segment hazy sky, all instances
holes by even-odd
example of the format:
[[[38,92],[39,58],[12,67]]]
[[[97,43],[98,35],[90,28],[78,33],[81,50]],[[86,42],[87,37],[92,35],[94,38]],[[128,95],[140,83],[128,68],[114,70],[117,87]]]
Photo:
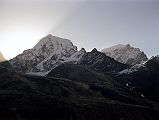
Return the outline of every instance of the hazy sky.
[[[117,44],[125,44],[129,43],[133,46],[141,48],[149,57],[153,55],[159,54],[159,0],[0,0],[0,50],[4,55],[8,59],[12,58],[26,49],[31,48],[37,43],[39,39],[50,33],[56,36],[70,39],[79,49],[82,47],[89,51],[95,47],[99,50]]]

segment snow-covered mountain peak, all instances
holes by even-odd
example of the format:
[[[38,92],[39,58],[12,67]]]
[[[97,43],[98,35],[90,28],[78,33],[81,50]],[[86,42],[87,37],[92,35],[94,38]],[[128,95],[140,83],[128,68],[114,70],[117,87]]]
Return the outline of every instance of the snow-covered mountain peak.
[[[54,36],[53,36],[50,34],[40,40],[34,47],[33,49],[39,50],[40,49],[44,50],[43,51],[47,49],[50,49],[55,51],[60,48],[67,49],[69,47],[70,47],[75,50],[77,50],[77,47],[73,45],[73,44],[70,40],[61,38]]]
[[[50,55],[56,54],[60,57],[64,57],[62,56],[68,57],[70,56],[77,51],[77,47],[73,45],[73,44],[70,40],[61,38],[54,36],[53,36],[50,34],[40,40],[34,47],[33,50],[34,48],[37,52],[38,50],[38,54],[41,54],[45,56],[46,57],[48,57]]]
[[[118,44],[117,45],[107,48],[106,48],[101,51],[113,51],[117,49],[121,49],[125,47],[126,47],[126,45]]]
[[[54,36],[53,36],[49,34],[50,35],[48,35],[40,40],[32,49],[25,50],[23,53],[17,56],[11,60],[10,61],[13,67],[17,68],[18,71],[22,71],[27,72],[34,68],[34,67],[38,65],[38,66],[43,69],[44,65],[43,67],[44,63],[46,68],[47,65],[45,64],[52,64],[56,62],[61,59],[65,59],[71,56],[75,53],[77,52],[77,47],[73,45],[73,44],[70,40],[61,38]],[[39,65],[37,64],[41,64]]]
[[[139,48],[135,48],[133,47],[129,44],[124,45],[120,44],[113,46],[112,47],[103,49],[102,52],[106,54],[108,56],[113,58],[119,62],[132,65],[139,64],[142,62],[147,60],[148,59],[145,53],[140,50]]]
[[[130,48],[134,48],[129,44],[124,45],[122,44],[118,44],[113,46],[112,46],[108,48],[105,48],[101,51],[105,51],[109,52],[110,50],[110,52],[116,50],[127,48],[127,49]]]

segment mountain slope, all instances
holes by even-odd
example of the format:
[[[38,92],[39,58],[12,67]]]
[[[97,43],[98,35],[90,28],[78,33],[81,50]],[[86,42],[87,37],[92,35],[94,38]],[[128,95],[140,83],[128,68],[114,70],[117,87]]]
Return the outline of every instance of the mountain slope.
[[[128,120],[158,120],[159,116],[158,117],[159,111],[156,110],[157,106],[151,107],[147,106],[146,104],[142,103],[142,100],[139,100],[135,97],[130,96],[126,99],[122,92],[119,94],[114,94],[118,91],[114,85],[115,85],[111,77],[102,77],[97,77],[92,81],[86,78],[86,76],[80,76],[89,81],[83,82],[85,81],[75,81],[78,79],[68,79],[60,77],[51,76],[47,77],[43,77],[23,75],[17,73],[0,67],[0,107],[1,105],[0,111],[3,111],[7,109],[19,117],[16,119],[24,119],[31,120],[35,119],[42,120],[48,120],[52,119],[59,120],[82,120],[80,119],[87,120],[99,120],[99,118],[102,120],[117,120],[121,119]],[[85,71],[86,70],[90,74],[94,76],[100,74],[87,68],[83,71],[83,67],[78,65],[66,66],[67,67],[73,67],[74,71],[76,68],[83,74],[85,74]],[[6,115],[0,115],[0,120],[9,117]],[[101,83],[105,81],[105,85]],[[118,99],[117,95],[120,96]],[[100,83],[99,78],[101,81]],[[94,83],[94,85],[91,84]]]
[[[139,48],[135,48],[129,45],[130,44],[125,45],[119,44],[120,45],[111,46],[113,47],[103,49],[102,52],[108,56],[112,57],[113,58],[119,62],[126,64],[133,65],[138,64],[144,61],[148,60],[148,59],[145,53],[140,51],[140,49]]]
[[[142,66],[137,68],[137,69],[127,73],[125,72],[121,72],[117,77],[118,81],[120,81],[127,85],[130,89],[139,92],[137,93],[142,93],[145,98],[152,100],[159,101],[159,87],[158,89],[159,83],[159,58],[158,56],[154,56],[156,57],[153,57],[149,60]]]

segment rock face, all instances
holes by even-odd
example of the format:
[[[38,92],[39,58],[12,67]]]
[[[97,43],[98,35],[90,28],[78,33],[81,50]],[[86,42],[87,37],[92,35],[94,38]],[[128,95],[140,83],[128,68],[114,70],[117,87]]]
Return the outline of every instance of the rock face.
[[[47,36],[43,38],[31,49],[26,50],[21,54],[17,56],[11,60],[9,61],[14,68],[18,71],[26,72],[35,71],[49,70],[53,68],[57,65],[63,61],[67,60],[67,59],[75,53],[77,52],[77,47],[73,45],[71,41],[70,40],[57,37],[51,35],[47,35]]]
[[[139,64],[144,61],[148,60],[148,59],[145,53],[141,51],[140,50],[139,48],[135,48],[129,45],[130,44],[125,45],[119,44],[118,45],[112,46],[113,47],[103,49],[102,52],[108,56],[109,56],[113,58],[119,62],[126,64],[132,65]]]
[[[5,60],[5,59],[2,53],[0,51],[0,62],[6,61]]]
[[[122,63],[120,63],[116,61],[112,58],[108,56],[105,55],[105,54],[98,51],[97,50],[95,47],[91,52],[88,52],[85,54],[84,55],[79,62],[80,65],[88,66],[92,68],[97,71],[104,72],[115,73],[123,70],[129,67],[129,66]]]

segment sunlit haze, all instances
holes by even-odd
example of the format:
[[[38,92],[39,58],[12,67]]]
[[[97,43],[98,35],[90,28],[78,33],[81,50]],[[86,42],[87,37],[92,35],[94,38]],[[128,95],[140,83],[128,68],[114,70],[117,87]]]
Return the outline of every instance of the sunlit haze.
[[[159,0],[1,0],[0,3],[0,51],[2,52],[6,59],[10,59],[23,52],[23,50],[31,48],[43,37],[49,34],[60,37],[70,39],[79,49],[82,47],[89,51],[95,47],[99,50],[117,44],[126,44],[128,43],[135,47],[140,47],[150,58],[150,56],[158,54],[159,36]]]

